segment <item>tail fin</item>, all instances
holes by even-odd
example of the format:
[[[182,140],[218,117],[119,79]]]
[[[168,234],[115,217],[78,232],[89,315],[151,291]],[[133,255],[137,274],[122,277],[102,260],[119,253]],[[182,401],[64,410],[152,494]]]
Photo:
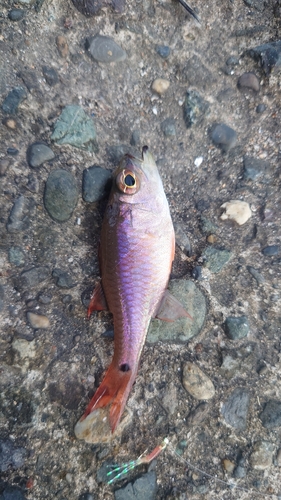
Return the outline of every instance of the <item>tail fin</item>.
[[[117,367],[111,364],[102,382],[87,407],[83,416],[81,417],[80,421],[84,420],[92,412],[97,409],[111,404],[111,407],[109,416],[111,429],[113,433],[119,422],[136,376],[136,372],[132,372],[131,370],[123,372]]]

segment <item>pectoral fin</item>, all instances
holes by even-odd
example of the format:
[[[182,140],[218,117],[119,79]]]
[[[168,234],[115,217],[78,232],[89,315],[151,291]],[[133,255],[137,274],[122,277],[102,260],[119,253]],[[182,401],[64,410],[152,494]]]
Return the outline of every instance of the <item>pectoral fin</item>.
[[[109,310],[108,309],[108,308],[105,297],[101,282],[99,282],[96,286],[92,294],[90,304],[89,303],[87,314],[88,318],[90,317],[93,311]]]
[[[186,317],[192,320],[194,320],[178,300],[167,290],[166,290],[164,295],[161,301],[158,309],[156,313],[155,317],[164,321],[172,322],[181,317]]]

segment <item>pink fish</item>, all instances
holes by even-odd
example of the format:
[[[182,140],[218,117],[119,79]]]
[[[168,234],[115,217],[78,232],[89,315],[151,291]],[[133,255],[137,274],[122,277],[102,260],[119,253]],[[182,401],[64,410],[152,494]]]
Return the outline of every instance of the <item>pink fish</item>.
[[[168,204],[158,170],[153,158],[145,145],[142,152],[142,160],[126,154],[113,175],[113,184],[102,227],[99,257],[100,258],[101,280],[94,290],[88,311],[88,317],[95,310],[109,309],[114,318],[114,356],[103,380],[90,402],[80,422],[96,409],[111,404],[109,416],[112,433],[118,424],[137,374],[140,357],[147,333],[151,318],[157,317],[166,321],[172,321],[182,316],[190,317],[183,307],[167,290],[168,283],[175,250],[175,236]]]

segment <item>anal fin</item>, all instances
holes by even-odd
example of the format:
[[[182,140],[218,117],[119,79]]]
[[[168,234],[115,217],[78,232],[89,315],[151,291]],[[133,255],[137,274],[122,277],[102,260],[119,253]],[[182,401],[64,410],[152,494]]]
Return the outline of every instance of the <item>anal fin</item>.
[[[180,302],[167,290],[166,290],[161,301],[158,309],[155,315],[155,317],[164,321],[171,322],[176,320],[181,317],[186,317],[193,320],[193,319]]]
[[[88,318],[90,317],[93,311],[97,311],[108,310],[108,308],[105,297],[101,282],[101,280],[96,286],[92,294],[90,303],[88,307],[87,314]]]

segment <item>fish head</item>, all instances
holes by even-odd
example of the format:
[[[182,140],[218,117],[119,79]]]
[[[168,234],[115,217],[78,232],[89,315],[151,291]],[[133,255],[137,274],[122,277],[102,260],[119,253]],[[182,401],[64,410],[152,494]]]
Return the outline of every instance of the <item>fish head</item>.
[[[157,166],[152,155],[149,151],[147,146],[144,146],[142,150],[142,158],[138,158],[128,154],[123,157],[119,165],[113,175],[113,183],[111,197],[116,201],[134,204],[150,202],[151,205],[152,200],[164,194],[162,182],[158,170]]]

